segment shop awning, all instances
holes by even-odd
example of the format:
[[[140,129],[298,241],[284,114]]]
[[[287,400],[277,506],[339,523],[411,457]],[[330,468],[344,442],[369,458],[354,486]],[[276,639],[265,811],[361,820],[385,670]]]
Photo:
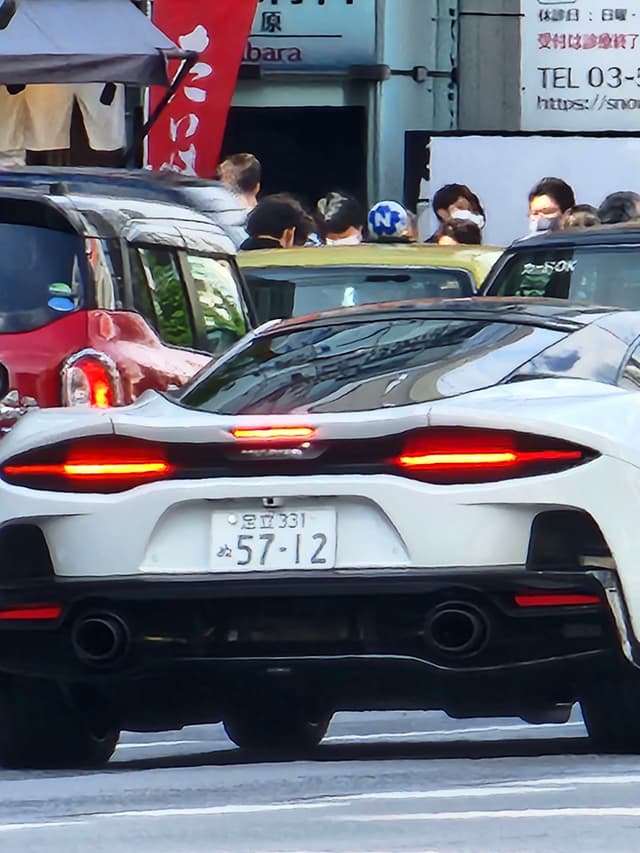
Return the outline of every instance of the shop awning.
[[[159,30],[151,22],[130,0],[17,0],[15,12],[4,29],[0,29],[0,85],[80,83],[124,83],[138,85],[168,85],[167,58],[183,58],[187,55]]]

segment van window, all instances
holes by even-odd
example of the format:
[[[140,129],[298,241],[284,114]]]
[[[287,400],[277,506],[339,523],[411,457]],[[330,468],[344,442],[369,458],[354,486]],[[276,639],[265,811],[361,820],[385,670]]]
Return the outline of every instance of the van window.
[[[139,251],[144,269],[156,320],[155,324],[162,340],[171,345],[189,347],[194,345],[193,325],[184,281],[180,272],[177,252],[160,247],[141,247]],[[140,306],[144,312],[149,310],[149,303],[143,288],[136,298],[136,307]]]
[[[419,266],[415,267],[361,266],[346,265],[318,267],[274,267],[245,268],[244,275],[261,322],[277,318],[296,317],[321,311],[370,303],[431,298],[453,298],[474,296],[474,285],[470,273],[462,269]]]
[[[640,308],[640,246],[611,246],[525,247],[512,254],[485,291],[485,295],[505,297],[542,297],[561,298],[601,305],[635,309]]]
[[[27,331],[44,326],[81,307],[84,302],[84,274],[85,264],[83,240],[77,235],[48,228],[12,223],[0,223],[0,256],[2,260],[2,276],[0,282],[0,330],[6,333]]]
[[[186,257],[189,270],[193,279],[198,305],[204,322],[208,351],[215,353],[225,350],[247,332],[247,325],[239,283],[234,276],[231,266],[225,259],[188,253]]]

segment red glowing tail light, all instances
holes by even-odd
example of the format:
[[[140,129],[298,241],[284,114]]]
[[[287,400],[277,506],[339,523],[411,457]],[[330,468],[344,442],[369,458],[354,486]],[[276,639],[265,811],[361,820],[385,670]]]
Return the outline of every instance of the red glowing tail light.
[[[95,438],[78,440],[27,452],[5,462],[1,469],[2,479],[14,485],[37,489],[60,491],[106,493],[120,492],[147,483],[168,478],[174,473],[175,467],[167,459],[163,445],[134,439],[126,439],[115,436],[106,436],[101,439]]]
[[[72,356],[65,364],[62,371],[63,393],[63,401],[65,405],[88,405],[99,408],[106,408],[121,404],[121,396],[120,379],[116,366],[111,359],[102,353],[96,351],[88,350]]]
[[[554,473],[570,468],[597,456],[594,451],[559,439],[503,430],[460,427],[435,427],[405,436],[400,453],[391,462],[408,476],[434,483],[460,483],[489,482],[520,477]]]

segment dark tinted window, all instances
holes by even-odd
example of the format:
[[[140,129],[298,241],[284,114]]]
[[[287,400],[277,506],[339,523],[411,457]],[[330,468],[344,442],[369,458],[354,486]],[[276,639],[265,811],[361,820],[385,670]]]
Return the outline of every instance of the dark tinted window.
[[[477,320],[409,317],[397,319],[374,319],[313,327],[256,337],[244,348],[223,360],[185,393],[183,401],[186,405],[223,414],[255,413],[274,414],[302,412],[357,411],[408,405],[466,392],[497,383],[537,353],[563,338],[566,333],[532,326]]]
[[[492,296],[541,297],[565,298],[600,305],[609,305],[630,308],[640,308],[640,246],[585,247],[521,249],[502,267],[495,280],[488,286],[487,293]]]
[[[423,267],[346,267],[273,267],[245,270],[245,277],[255,303],[260,321],[284,317],[294,317],[325,310],[379,302],[428,298],[472,296],[473,286],[470,275],[465,270]]]
[[[47,324],[80,307],[84,299],[83,284],[84,243],[77,235],[50,229],[13,223],[0,223],[0,332],[16,332],[30,330]]]

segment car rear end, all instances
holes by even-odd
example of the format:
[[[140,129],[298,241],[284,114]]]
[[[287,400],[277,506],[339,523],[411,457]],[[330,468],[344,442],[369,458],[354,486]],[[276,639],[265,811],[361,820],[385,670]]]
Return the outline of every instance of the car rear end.
[[[607,518],[605,484],[614,476],[630,490],[625,466],[591,430],[577,427],[594,398],[608,406],[618,393],[598,383],[540,380],[531,394],[525,381],[502,387],[489,418],[482,410],[482,388],[502,384],[536,355],[581,332],[579,324],[445,316],[420,317],[409,306],[368,322],[322,322],[263,333],[233,350],[183,396],[179,405],[151,396],[133,408],[85,422],[72,436],[38,447],[30,431],[44,428],[45,414],[21,425],[3,456],[0,475],[19,521],[3,527],[5,537],[27,528],[41,549],[39,561],[30,556],[31,582],[5,579],[0,623],[4,622],[2,668],[100,684],[111,696],[114,683],[129,714],[155,713],[135,699],[142,678],[153,692],[178,676],[194,721],[199,700],[195,686],[203,677],[215,685],[219,705],[240,703],[262,689],[281,689],[332,708],[442,707],[455,714],[514,713],[529,717],[574,700],[622,655],[606,590],[616,582],[611,553],[595,518]],[[560,392],[570,428],[548,411]]]
[[[60,405],[65,378],[60,373],[68,354],[84,349],[87,339],[87,310],[92,304],[91,282],[84,238],[72,220],[45,198],[33,193],[3,194],[0,198],[0,248],[3,283],[0,289],[0,359],[8,369],[11,388],[16,389],[19,395],[33,398],[42,406]]]
[[[592,304],[632,309],[640,308],[640,276],[637,271],[640,254],[640,229],[630,225],[586,229],[550,234],[546,236],[518,241],[507,249],[488,277],[482,289],[482,295],[507,298],[522,297],[564,299]]]
[[[239,253],[239,263],[256,307],[259,319],[264,322],[276,318],[296,317],[337,308],[392,301],[432,298],[465,298],[475,294],[500,251],[487,247],[443,247],[412,244],[382,244],[374,243],[351,247],[321,247],[314,249],[271,250]]]

